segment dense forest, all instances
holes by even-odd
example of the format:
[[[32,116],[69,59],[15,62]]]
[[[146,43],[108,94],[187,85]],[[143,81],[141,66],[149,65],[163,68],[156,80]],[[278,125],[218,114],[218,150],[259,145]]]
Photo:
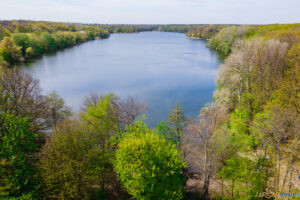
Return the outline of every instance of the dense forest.
[[[300,24],[274,25],[99,25],[92,25],[50,22],[18,21],[0,21],[0,192],[0,199],[79,199],[138,199],[145,200],[168,199],[280,199],[296,197],[300,190],[300,117],[299,87],[300,67]],[[132,98],[122,99],[113,94],[86,96],[80,113],[75,113],[65,104],[63,99],[54,91],[46,95],[41,93],[39,81],[15,68],[17,64],[45,53],[73,46],[89,40],[108,37],[110,33],[130,33],[142,31],[166,31],[186,33],[188,37],[207,40],[208,47],[216,50],[225,60],[218,70],[217,77],[217,87],[212,101],[202,108],[197,119],[192,119],[185,115],[181,104],[177,103],[170,112],[167,121],[162,121],[154,128],[148,128],[144,120],[146,105]]]

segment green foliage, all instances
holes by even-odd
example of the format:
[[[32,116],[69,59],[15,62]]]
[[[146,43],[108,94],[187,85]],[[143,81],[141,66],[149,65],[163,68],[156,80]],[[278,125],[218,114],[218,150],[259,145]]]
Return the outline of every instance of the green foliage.
[[[8,63],[12,64],[16,62],[20,61],[21,55],[21,47],[15,45],[13,39],[9,37],[4,37],[4,38],[0,43],[0,56],[2,59]]]
[[[209,39],[215,35],[223,26],[217,25],[202,25],[200,26],[195,26],[191,27],[187,33],[187,36],[193,38],[205,39]]]
[[[112,136],[118,133],[119,128],[118,130],[117,123],[118,121],[116,113],[117,112],[116,108],[113,107],[113,103],[116,98],[113,94],[109,94],[100,99],[97,103],[98,104],[90,104],[88,108],[86,109],[85,113],[81,113],[82,120],[89,124],[91,128],[92,129],[98,132],[98,134],[101,134],[104,140],[107,140]],[[103,141],[103,148],[104,148],[108,141]]]
[[[40,36],[40,42],[44,52],[50,52],[56,50],[57,50],[57,45],[54,37],[50,34],[46,32],[43,32]]]
[[[131,127],[129,133],[124,136],[120,142],[116,154],[115,169],[119,176],[119,179],[128,192],[130,194],[136,199],[146,200],[163,199],[182,199],[183,195],[183,184],[182,169],[186,166],[182,159],[181,155],[177,150],[175,145],[170,143],[160,135],[154,133],[154,131],[145,128],[141,122],[139,125]]]
[[[168,140],[174,142],[176,145],[176,141],[177,141],[175,137],[174,138],[172,134],[170,134],[171,130],[171,128],[168,123],[167,121],[160,121],[162,122],[158,123],[156,128],[155,131],[159,134],[163,136]]]
[[[29,48],[30,43],[28,35],[23,33],[16,33],[18,34],[13,34],[12,37],[14,41],[14,42],[17,46],[21,47],[22,54],[24,57],[27,49],[28,48]]]
[[[30,130],[30,125],[27,118],[16,117],[11,114],[5,114],[3,117],[3,124],[1,125],[0,146],[0,198],[15,197],[19,197],[23,195],[29,195],[31,192],[31,195],[37,192],[37,170],[34,165],[34,157],[30,153],[37,150],[37,146],[35,143],[35,136]]]
[[[214,49],[218,52],[225,56],[228,56],[231,50],[231,48],[236,38],[241,38],[246,36],[248,32],[252,30],[253,28],[254,27],[246,26],[231,26],[223,28],[219,31],[219,32],[214,35],[209,42],[208,46]]]
[[[170,128],[169,134],[168,138],[169,137],[172,141],[173,139],[180,148],[181,140],[184,128],[185,127],[187,122],[187,118],[184,113],[184,111],[182,107],[180,102],[178,102],[175,106],[173,110],[170,111],[168,118],[168,124]]]
[[[8,21],[2,25],[0,23],[0,41],[5,44],[0,45],[0,57],[1,65],[6,66],[6,63],[12,64],[29,59],[42,54],[73,46],[96,38],[107,38],[109,35],[109,31],[104,29],[99,25],[90,26],[86,25],[50,22],[15,21]],[[5,37],[9,38],[9,42],[6,38]]]
[[[249,116],[249,110],[245,109],[239,110],[241,109],[235,109],[235,110],[231,115],[231,121],[230,119],[231,125],[231,130],[233,134],[245,134],[249,135],[249,125],[250,121]]]
[[[34,50],[32,47],[28,47],[25,52],[25,58],[30,58],[34,56],[35,55]]]
[[[40,167],[45,187],[46,196],[58,199],[88,199],[90,195],[91,186],[97,183],[101,175],[100,170],[104,168],[103,159],[102,161],[103,155],[100,148],[99,137],[100,136],[89,130],[89,127],[77,121],[66,120],[65,122],[57,126],[55,131],[43,147],[41,151],[40,158],[41,162]]]
[[[243,155],[244,156],[235,156],[229,159],[226,163],[224,167],[219,171],[218,175],[223,179],[227,180],[231,180],[230,191],[231,189],[231,198],[238,199],[256,199],[256,193],[260,192],[265,190],[266,186],[266,182],[264,178],[263,173],[260,172],[261,164],[258,160],[249,159],[247,156]]]
[[[167,31],[187,33],[190,38],[210,39],[209,46],[228,57],[218,71],[218,88],[215,94],[217,109],[208,106],[202,109],[199,122],[193,126],[186,144],[197,157],[185,158],[197,162],[201,169],[207,198],[209,181],[217,174],[226,185],[222,185],[229,193],[222,198],[231,199],[256,199],[256,192],[262,192],[268,189],[275,190],[297,191],[293,186],[293,178],[299,155],[299,110],[300,24],[249,26],[210,25],[88,25],[50,22],[14,21],[0,21],[0,66],[7,67],[42,54],[73,46],[89,40],[108,37],[110,33],[129,33],[143,31]],[[181,149],[182,137],[187,120],[181,105],[177,104],[170,113],[168,121],[159,123],[156,129],[150,131],[142,121],[132,124],[141,113],[142,106],[133,101],[123,102],[112,94],[88,98],[79,120],[64,120],[71,115],[70,110],[64,106],[64,101],[54,92],[45,96],[40,94],[38,81],[16,70],[6,70],[1,70],[0,89],[0,199],[38,199],[37,191],[45,193],[45,198],[58,199],[103,199],[120,191],[115,172],[125,188],[135,199],[181,199],[183,195],[183,186],[182,169],[187,166],[182,160]],[[40,169],[44,185],[43,190],[39,190],[38,173],[35,167],[35,157],[37,149],[36,140],[44,141],[39,130],[48,130],[54,129],[40,152]],[[115,199],[123,199],[119,196]]]
[[[297,119],[299,107],[299,96],[297,92],[298,85],[297,80],[299,76],[299,24],[292,24],[288,25],[278,25],[256,26],[240,36],[235,35],[235,31],[229,34],[234,41],[226,44],[231,47],[231,53],[219,70],[218,83],[218,90],[215,94],[217,102],[221,104],[230,115],[229,128],[231,134],[229,138],[231,148],[233,153],[219,172],[220,177],[224,180],[231,181],[231,198],[240,199],[256,199],[255,192],[262,192],[267,189],[278,192],[284,188],[289,191],[292,187],[292,178],[291,173],[296,164],[295,160],[299,159],[299,141],[299,133],[297,123]],[[215,44],[227,43],[220,35],[215,37]],[[291,183],[286,183],[289,178]],[[264,36],[262,39],[257,36]]]
[[[6,36],[10,36],[10,34],[9,30],[8,30],[0,24],[0,41]]]

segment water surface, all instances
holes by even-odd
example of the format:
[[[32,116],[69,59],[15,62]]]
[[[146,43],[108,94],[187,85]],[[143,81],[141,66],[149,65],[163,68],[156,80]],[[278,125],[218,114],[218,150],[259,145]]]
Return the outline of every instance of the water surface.
[[[205,47],[206,41],[187,39],[185,34],[177,33],[155,32],[144,32],[133,34],[112,34],[108,39],[91,41],[50,55],[46,55],[32,63],[20,68],[34,77],[39,79],[43,90],[46,93],[52,90],[56,90],[65,100],[67,105],[71,106],[73,111],[79,111],[84,97],[92,93],[106,94],[111,92],[122,98],[126,98],[131,96],[148,105],[149,109],[147,113],[147,122],[152,126],[162,120],[166,120],[169,110],[173,107],[176,102],[180,101],[187,115],[194,117],[198,115],[201,108],[205,103],[211,100],[215,87],[215,73],[220,62],[217,55],[212,51]]]

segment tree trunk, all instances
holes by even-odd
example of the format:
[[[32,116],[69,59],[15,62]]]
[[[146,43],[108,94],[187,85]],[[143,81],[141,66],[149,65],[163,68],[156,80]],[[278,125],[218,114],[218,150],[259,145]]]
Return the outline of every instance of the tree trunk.
[[[234,198],[234,184],[235,180],[233,178],[232,181],[232,186],[231,197]]]
[[[210,173],[208,173],[205,178],[204,183],[202,190],[202,199],[205,200],[210,200],[209,190],[210,178]]]
[[[206,142],[205,147],[205,155],[204,172],[204,183],[202,189],[202,199],[204,200],[208,200],[210,199],[209,194],[209,187],[210,171],[207,169],[208,165],[208,145]]]
[[[221,191],[222,189],[221,194],[222,198],[224,195],[224,180],[222,178]]]

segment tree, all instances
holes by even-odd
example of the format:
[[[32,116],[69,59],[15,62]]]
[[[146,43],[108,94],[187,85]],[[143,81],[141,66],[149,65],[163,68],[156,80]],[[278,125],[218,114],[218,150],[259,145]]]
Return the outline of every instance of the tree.
[[[117,143],[119,138],[125,130],[126,126],[132,124],[144,109],[144,105],[138,103],[132,98],[130,98],[126,101],[120,100],[119,98],[112,94],[105,95],[101,96],[93,94],[85,99],[83,108],[84,112],[80,114],[83,122],[87,124],[87,125],[94,134],[98,136],[99,140],[100,149],[102,153],[102,161],[105,167],[102,167],[99,171],[100,176],[99,180],[102,191],[106,192],[109,185],[112,186],[117,187],[118,185],[113,168],[112,164],[112,160],[114,157]]]
[[[0,26],[0,42],[5,36],[9,36],[10,34],[10,33],[6,28],[1,25]]]
[[[175,145],[169,142],[163,137],[146,128],[142,122],[138,122],[138,123],[130,127],[127,134],[123,137],[118,145],[118,149],[116,153],[115,168],[121,182],[128,192],[130,194],[136,199],[146,200],[165,199],[182,199],[183,184],[182,169],[186,166],[182,158]]]
[[[45,190],[48,197],[59,199],[89,199],[94,197],[96,190],[103,195],[120,195],[119,187],[113,167],[112,163],[114,159],[117,144],[121,135],[125,130],[126,123],[132,123],[131,120],[135,120],[135,117],[129,115],[136,113],[136,103],[129,103],[125,110],[121,106],[119,99],[112,94],[103,96],[93,95],[86,99],[83,111],[80,115],[80,119],[76,120],[65,119],[62,123],[64,116],[63,101],[58,97],[56,93],[52,93],[45,97],[47,101],[52,114],[51,117],[55,125],[55,131],[43,147],[40,155],[41,163],[40,167],[43,179],[46,185]],[[123,116],[128,115],[128,120],[123,120]],[[56,178],[62,174],[62,178]]]
[[[10,37],[4,37],[2,41],[0,43],[0,57],[1,57],[7,62],[11,64],[13,64],[20,61],[21,55],[22,57],[21,50],[22,47],[16,46],[13,39]]]
[[[172,135],[170,133],[171,129],[169,125],[168,126],[168,122],[164,121],[162,121],[158,123],[155,130],[156,130],[157,133],[163,136],[168,140],[174,142],[176,145],[177,143],[177,142],[176,138],[172,137]]]
[[[185,155],[189,162],[194,166],[198,167],[203,177],[204,184],[201,190],[203,199],[210,199],[209,193],[208,191],[210,183],[210,179],[216,171],[215,167],[216,155],[216,149],[214,145],[214,134],[217,129],[219,121],[221,120],[221,114],[219,105],[215,103],[211,103],[202,108],[199,117],[199,121],[196,123],[190,123],[188,126],[188,131],[184,134],[185,142]]]
[[[278,105],[269,105],[269,108],[265,112],[257,114],[255,118],[254,124],[254,128],[255,134],[259,135],[262,144],[267,144],[271,149],[270,155],[274,154],[273,159],[274,164],[273,168],[274,172],[274,182],[273,191],[279,191],[281,172],[281,164],[284,150],[290,151],[289,170],[293,168],[294,160],[296,159],[297,151],[299,145],[299,141],[300,134],[298,125],[299,121],[299,117],[295,109],[284,108]],[[286,146],[285,146],[288,142],[291,142]]]
[[[134,98],[130,97],[125,100],[123,100],[119,98],[112,94],[107,95],[103,95],[91,94],[90,95],[86,97],[81,108],[82,111],[85,112],[87,111],[89,107],[96,107],[99,102],[104,100],[107,96],[111,96],[110,103],[109,107],[110,105],[111,114],[115,115],[116,119],[114,120],[118,121],[118,126],[123,129],[128,125],[134,122],[137,118],[139,116],[145,111],[147,107],[146,105],[136,101]]]
[[[48,129],[53,126],[52,110],[48,107],[52,105],[45,96],[41,94],[41,91],[38,80],[16,69],[7,69],[3,68],[0,77],[0,96],[2,96],[3,102],[1,106],[2,111],[14,114],[16,116],[27,117],[31,125],[32,131],[36,133],[39,131]]]
[[[58,123],[62,121],[69,116],[73,115],[72,114],[69,107],[65,106],[65,104],[63,98],[60,97],[56,92],[57,91],[52,91],[45,97],[47,102],[48,102],[48,107],[49,111],[48,111],[51,116],[51,124],[55,125],[54,126]]]
[[[175,106],[173,110],[171,110],[169,115],[168,118],[168,122],[171,129],[170,132],[170,137],[174,138],[179,149],[181,149],[181,139],[183,132],[185,125],[186,127],[187,118],[184,113],[184,111],[181,105],[182,104],[178,102]]]
[[[54,37],[50,34],[46,32],[43,32],[40,37],[40,41],[43,48],[44,52],[49,52],[53,51],[57,49],[57,44]]]
[[[103,156],[100,146],[99,136],[92,132],[89,127],[77,120],[67,120],[62,123],[57,125],[55,131],[42,148],[40,155],[40,168],[42,177],[45,184],[45,193],[47,197],[54,199],[91,199],[92,191],[96,190],[99,185],[99,180],[101,177],[101,170],[105,170],[106,165],[104,163]],[[92,186],[97,186],[94,190]]]
[[[231,51],[231,48],[236,39],[237,38],[241,38],[247,35],[248,32],[252,30],[252,26],[248,26],[244,25],[246,26],[228,26],[223,28],[211,38],[208,45],[212,48],[219,52],[224,56],[228,56]]]
[[[23,57],[25,57],[26,51],[30,44],[28,35],[24,33],[16,33],[18,34],[13,34],[12,37],[14,41],[14,42],[17,46],[21,47],[21,49]]]
[[[32,152],[36,151],[38,147],[35,141],[35,135],[31,132],[30,127],[29,121],[27,118],[23,118],[19,116],[15,116],[11,114],[5,114],[3,117],[3,122],[0,127],[0,196],[1,198],[10,197],[19,197],[26,194],[31,195],[36,195],[38,187],[37,177],[38,173],[35,164],[35,160],[34,156]]]
[[[101,97],[96,104],[89,104],[89,106],[84,113],[80,114],[83,122],[86,123],[91,132],[98,136],[99,144],[99,150],[101,151],[102,157],[101,157],[103,165],[99,170],[99,182],[102,190],[104,191],[108,183],[111,183],[113,174],[114,174],[112,165],[111,160],[114,155],[114,151],[115,147],[113,141],[112,143],[112,138],[117,136],[121,131],[123,129],[119,129],[118,118],[118,111],[113,103],[116,98],[117,97],[112,94]]]

